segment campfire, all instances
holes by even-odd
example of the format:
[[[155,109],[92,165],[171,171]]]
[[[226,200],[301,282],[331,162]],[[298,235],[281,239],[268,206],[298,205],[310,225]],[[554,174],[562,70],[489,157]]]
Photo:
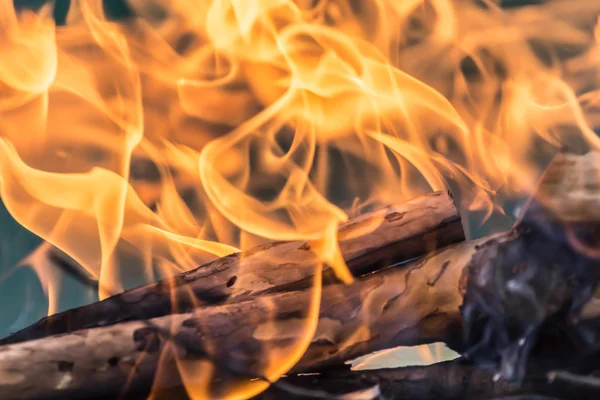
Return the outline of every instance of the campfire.
[[[277,399],[281,398],[370,399],[600,398],[598,265],[600,257],[600,73],[600,0],[505,1],[495,0],[58,0],[35,9],[12,0],[0,3],[0,196],[8,212],[21,226],[41,238],[42,244],[15,266],[2,267],[2,280],[21,269],[33,269],[47,302],[4,305],[20,309],[22,326],[0,340],[0,399]],[[419,365],[388,366],[391,353],[399,348],[422,355]],[[456,359],[434,359],[430,344],[451,348]],[[27,321],[31,307],[44,308],[45,318]],[[78,283],[67,291],[65,278]]]

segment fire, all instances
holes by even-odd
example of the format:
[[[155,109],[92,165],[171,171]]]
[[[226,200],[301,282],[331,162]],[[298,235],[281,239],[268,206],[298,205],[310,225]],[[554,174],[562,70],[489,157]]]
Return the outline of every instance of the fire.
[[[128,5],[135,17],[114,21],[98,0],[72,1],[64,26],[55,26],[50,5],[36,12],[15,9],[11,1],[0,4],[0,196],[16,221],[75,259],[101,286],[100,298],[122,290],[132,281],[143,283],[186,270],[212,259],[271,240],[310,240],[320,263],[332,265],[342,281],[352,280],[337,248],[336,229],[350,214],[448,187],[460,194],[461,207],[488,215],[502,208],[501,198],[512,198],[530,192],[544,162],[558,147],[600,148],[597,134],[600,54],[596,24],[600,3],[581,0],[547,1],[540,5],[503,10],[494,0],[366,0],[129,0]],[[300,358],[309,339],[291,345],[289,355],[271,354],[274,361],[262,372],[274,381]],[[320,281],[315,280],[313,310],[307,313],[306,339],[312,336],[318,312]],[[180,362],[184,381],[213,369],[209,364]],[[267,386],[264,382],[224,394],[232,399],[251,396]],[[58,296],[57,286],[46,281],[51,274],[37,271],[49,295]],[[207,390],[192,382],[197,399],[208,396]]]

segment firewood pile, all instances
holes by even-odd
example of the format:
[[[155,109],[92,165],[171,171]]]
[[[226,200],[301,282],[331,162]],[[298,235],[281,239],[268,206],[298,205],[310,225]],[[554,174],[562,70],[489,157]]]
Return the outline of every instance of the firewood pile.
[[[258,396],[265,399],[286,398],[404,399],[423,398],[455,399],[518,396],[522,398],[599,398],[600,378],[596,379],[600,304],[600,292],[596,290],[598,279],[600,200],[600,152],[581,155],[560,152],[549,166],[512,230],[466,242],[457,208],[450,193],[439,192],[357,217],[338,227],[339,248],[355,278],[351,283],[341,283],[329,268],[318,271],[311,242],[275,242],[241,253],[233,254],[169,279],[118,294],[96,303],[52,315],[0,341],[0,399],[146,398],[151,391],[155,398],[187,398],[184,382],[177,365],[198,359],[210,364],[222,382],[264,381],[268,389]],[[462,355],[460,359],[426,366],[360,371],[351,371],[346,362],[379,350],[441,341]],[[310,338],[305,350],[284,377],[273,383],[263,375],[268,354],[285,352],[290,343],[302,342],[304,336]],[[322,281],[316,327],[308,334],[304,326],[315,300],[315,281]]]

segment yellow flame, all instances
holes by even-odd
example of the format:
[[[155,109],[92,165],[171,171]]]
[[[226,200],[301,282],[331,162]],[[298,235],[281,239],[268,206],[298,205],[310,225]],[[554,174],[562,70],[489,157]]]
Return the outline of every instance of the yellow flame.
[[[345,283],[353,280],[337,247],[337,226],[360,209],[399,202],[429,191],[452,187],[459,195],[464,209],[480,210],[485,218],[502,207],[495,195],[506,198],[531,191],[544,162],[558,147],[599,148],[600,140],[595,132],[600,124],[600,53],[598,19],[600,4],[586,0],[549,0],[540,5],[503,9],[494,1],[396,0],[129,0],[134,17],[119,21],[109,19],[100,0],[72,1],[64,26],[54,26],[49,5],[37,12],[16,10],[9,0],[0,4],[0,196],[15,220],[73,258],[107,289],[99,297],[124,289],[124,276],[137,276],[149,281],[190,269],[206,261],[271,240],[307,240],[319,263],[330,264]],[[307,317],[305,341],[292,345],[291,355],[273,354],[273,364],[264,373],[275,380],[298,360],[317,322]],[[51,274],[39,271],[54,311],[59,290],[49,282]],[[242,397],[257,393],[265,384],[257,383],[230,395]],[[211,366],[181,366],[184,374],[199,368],[212,377]],[[313,306],[317,308],[320,284],[316,284]],[[347,335],[362,336],[364,329]]]
[[[286,347],[273,346],[264,350],[264,357],[266,364],[261,375],[267,380],[259,379],[235,381],[229,383],[227,387],[221,387],[217,392],[211,391],[211,378],[215,377],[215,367],[210,361],[202,360],[177,359],[180,373],[188,394],[191,398],[198,399],[218,398],[223,399],[246,399],[254,397],[266,389],[270,383],[276,381],[299,361],[310,344],[318,324],[322,281],[321,277],[322,265],[317,263],[314,267],[314,277],[306,317],[301,320],[297,330],[288,333],[292,339]],[[277,322],[262,324],[258,329],[264,328],[260,335],[256,335],[259,339],[280,338],[286,333],[278,331]],[[267,304],[266,308],[275,313],[277,309],[277,304]],[[224,362],[232,362],[228,360],[220,360]]]

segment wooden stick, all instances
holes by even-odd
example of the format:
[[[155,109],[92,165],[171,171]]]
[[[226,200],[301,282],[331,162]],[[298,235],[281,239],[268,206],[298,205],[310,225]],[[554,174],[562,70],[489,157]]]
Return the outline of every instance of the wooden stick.
[[[154,327],[170,330],[175,337],[183,338],[193,353],[183,351],[185,358],[194,359],[205,351],[221,365],[234,365],[247,373],[259,375],[264,368],[270,354],[266,349],[284,349],[305,334],[301,328],[311,299],[310,290],[265,295],[255,300],[202,308],[191,313],[166,316],[151,320],[152,328],[140,320],[5,346],[0,349],[0,376],[4,376],[5,389],[0,394],[0,398],[38,399],[83,398],[90,396],[113,396],[125,390],[134,392],[151,388],[159,359],[163,371],[177,372],[173,352],[161,352],[167,342]],[[319,323],[309,348],[291,372],[320,370],[377,350],[402,345],[410,345],[443,341],[455,349],[464,351],[470,344],[464,342],[463,321],[464,293],[469,288],[470,269],[480,269],[483,256],[490,254],[490,250],[521,241],[527,233],[516,231],[454,245],[405,266],[385,269],[366,276],[349,285],[331,285],[323,289]],[[178,384],[179,380],[162,378],[157,389],[165,389]]]
[[[209,350],[220,365],[236,365],[251,374],[262,372],[271,353],[264,349],[285,349],[306,334],[302,329],[311,298],[310,288],[299,291],[264,295],[254,300],[201,308],[190,313],[165,316],[151,320],[152,328],[142,321],[134,321],[4,346],[0,350],[0,375],[5,385],[0,398],[36,399],[41,398],[82,398],[89,395],[108,396],[120,393],[125,387],[131,391],[147,389],[152,384],[159,357],[162,370],[176,371],[172,352],[160,352],[166,342],[154,327],[171,330],[176,337],[183,338],[198,352]],[[293,371],[314,370],[342,363],[347,360],[388,347],[444,341],[459,347],[462,339],[460,307],[465,283],[463,271],[483,243],[516,240],[512,232],[495,237],[457,244],[405,266],[385,269],[365,276],[350,285],[335,284],[323,288],[318,326],[307,351]]]
[[[153,318],[177,312],[184,312],[203,304],[215,304],[239,300],[267,292],[288,291],[309,286],[316,262],[315,254],[310,249],[310,244],[305,242],[275,242],[219,259],[191,271],[116,295],[102,301],[56,314],[40,320],[35,324],[1,340],[0,344],[14,343],[77,330],[109,325],[126,321]],[[434,249],[465,240],[459,215],[451,195],[446,192],[436,192],[410,201],[356,217],[340,226],[338,236],[340,248],[350,270],[356,277],[392,264],[420,256]],[[329,270],[325,280],[326,284],[335,281]]]
[[[499,369],[499,377],[524,380],[524,366],[533,355],[545,366],[553,366],[558,362],[568,365],[597,342],[577,321],[598,280],[598,261],[572,244],[560,229],[582,221],[557,217],[540,202],[533,202],[538,205],[525,212],[544,211],[539,216],[547,221],[526,218],[511,231],[474,241],[453,245],[412,263],[366,275],[349,285],[334,284],[323,288],[318,325],[307,350],[291,372],[312,371],[339,365],[345,361],[385,348],[442,341],[472,359]],[[197,309],[189,313],[164,316],[147,321],[133,321],[5,346],[0,349],[0,376],[5,384],[0,398],[77,398],[91,395],[113,396],[126,388],[131,391],[146,390],[152,385],[159,358],[162,371],[177,372],[173,351],[161,352],[167,342],[160,332],[168,329],[173,335],[168,343],[176,342],[179,356],[188,360],[209,359],[217,362],[218,379],[223,385],[232,366],[250,376],[262,374],[274,350],[283,351],[306,336],[302,328],[313,297],[310,289],[305,288],[293,292],[266,294],[252,300]],[[161,375],[157,389],[166,388],[178,383]],[[557,231],[542,228],[556,225]]]
[[[151,320],[152,328],[143,321],[134,321],[4,346],[0,350],[0,374],[5,384],[0,398],[84,398],[90,395],[113,396],[124,391],[147,390],[153,383],[159,357],[162,371],[177,372],[173,352],[161,352],[167,342],[156,328],[171,330],[173,335],[187,343],[179,352],[189,359],[202,359],[204,351],[221,366],[234,365],[250,375],[258,375],[263,371],[273,349],[284,350],[303,336],[303,318],[310,307],[311,291],[306,290],[265,295],[253,300],[198,309],[191,313],[165,316]],[[470,282],[480,277],[481,270],[508,246],[526,242],[531,232],[516,229],[507,233],[451,246],[412,263],[367,275],[350,285],[331,285],[323,288],[318,326],[308,348],[292,372],[320,370],[377,350],[402,345],[411,345],[443,341],[456,350],[464,351],[479,343],[481,337],[473,333],[473,315],[467,315],[470,304],[478,305],[479,298],[468,291],[478,292],[480,282]],[[515,337],[514,342],[486,344],[491,365],[504,348],[520,343],[520,337]],[[177,385],[178,379],[172,380],[162,377],[158,389]],[[480,329],[484,329],[491,322],[482,317]],[[570,297],[561,294],[561,302],[570,303]],[[551,309],[541,319],[554,315]],[[521,302],[513,306],[527,310]],[[469,334],[465,338],[463,320]],[[478,359],[485,361],[485,357],[479,354]],[[514,308],[505,310],[510,315]]]

